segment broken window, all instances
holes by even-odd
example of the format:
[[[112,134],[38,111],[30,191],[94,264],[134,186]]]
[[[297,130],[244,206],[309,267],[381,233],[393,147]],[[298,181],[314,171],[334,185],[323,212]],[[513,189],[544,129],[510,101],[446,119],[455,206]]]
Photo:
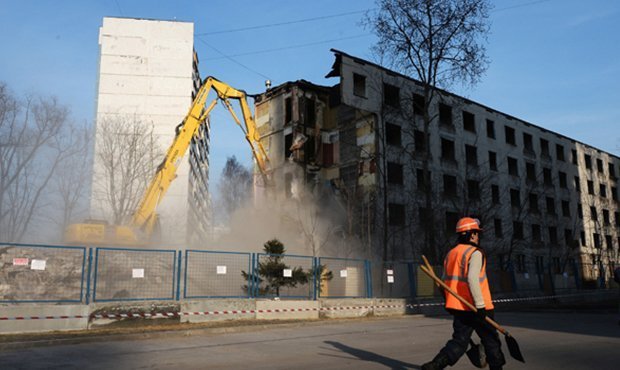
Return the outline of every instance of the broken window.
[[[463,110],[462,114],[463,124],[464,130],[475,133],[476,132],[475,121],[475,115],[472,113]]]
[[[442,160],[452,162],[456,162],[454,143],[454,141],[447,139],[442,138],[441,141]]]
[[[590,155],[584,154],[585,165],[588,170],[592,169],[592,160]]]
[[[502,221],[503,220],[495,218],[497,219],[494,219],[494,225],[495,237],[497,238],[501,238],[503,237],[502,222]]]
[[[439,105],[439,121],[441,125],[448,126],[453,126],[452,115],[452,107],[448,105],[441,103]]]
[[[603,161],[599,158],[597,158],[597,168],[598,172],[602,172],[601,173],[604,171],[603,166]]]
[[[305,98],[305,117],[304,124],[308,127],[314,127],[314,126],[316,122],[316,104],[314,99]]]
[[[613,163],[608,163],[609,176],[613,179],[617,178],[616,177],[615,171],[615,167],[614,167]]]
[[[499,187],[498,185],[491,185],[492,195],[492,203],[495,204],[500,204],[500,200]]]
[[[520,207],[520,193],[518,189],[510,189],[511,206],[514,207]]]
[[[416,152],[421,153],[426,153],[426,137],[423,131],[418,130],[414,130],[414,148]]]
[[[565,200],[562,200],[562,213],[564,217],[570,217],[570,202]]]
[[[354,95],[361,97],[366,97],[366,76],[361,75],[356,73],[353,73],[353,91]]]
[[[530,193],[529,196],[529,209],[531,213],[539,213],[538,197],[537,194],[533,193]]]
[[[398,163],[391,162],[387,162],[387,179],[389,184],[393,184],[402,185],[403,183],[403,165]]]
[[[557,232],[557,228],[553,226],[549,226],[551,227],[548,227],[549,241],[552,245],[557,245],[558,243]]]
[[[477,150],[475,146],[467,145],[465,145],[466,159],[466,163],[469,165],[473,166],[477,166],[478,165],[477,156]]]
[[[603,209],[603,223],[606,225],[610,225],[610,215],[609,210],[605,209]]]
[[[488,119],[486,120],[487,130],[487,137],[493,139],[495,139],[496,135],[495,134],[495,128],[494,121]]]
[[[594,190],[593,181],[589,180],[587,181],[588,193],[588,194],[593,195],[594,195]]]
[[[291,122],[292,120],[292,99],[289,97],[285,99],[285,124]]]
[[[543,177],[544,185],[550,187],[554,186],[553,185],[552,179],[551,170],[550,168],[543,168]]]
[[[401,147],[401,126],[390,123],[386,123],[386,143],[389,145],[397,146]]]
[[[514,176],[518,176],[518,168],[517,159],[511,157],[507,157],[508,166],[509,174]]]
[[[418,186],[418,190],[423,191],[430,189],[428,185],[427,181],[424,176],[424,170],[422,169],[416,169],[416,177]],[[431,175],[430,171],[427,171],[427,176],[429,184],[430,183]]]
[[[560,188],[566,189],[567,187],[567,175],[565,172],[559,171],[558,174]]]
[[[526,178],[528,182],[532,183],[536,183],[536,176],[535,163],[526,162]]]
[[[541,138],[540,141],[541,152],[541,156],[546,157],[550,157],[549,148],[549,141]]]
[[[291,148],[293,143],[293,134],[291,133],[284,136],[284,153],[285,159],[287,159],[291,156],[292,152]]]
[[[489,156],[489,164],[490,170],[495,171],[497,171],[497,156],[495,152],[491,151],[488,152]]]
[[[572,162],[574,165],[578,165],[578,159],[577,150],[575,149],[571,149],[572,157]]]
[[[546,208],[547,214],[554,215],[556,214],[554,198],[550,197],[546,197]]]
[[[515,240],[522,240],[523,238],[523,223],[518,221],[513,221],[513,236]]]
[[[524,149],[526,152],[533,153],[534,151],[532,137],[532,135],[527,133],[523,133],[523,139]]]
[[[556,156],[557,160],[561,161],[565,161],[564,151],[564,147],[562,145],[558,144],[556,144]]]
[[[577,176],[575,176],[574,179],[574,184],[575,190],[576,192],[580,192],[580,178]]]
[[[390,226],[404,226],[406,217],[405,207],[403,204],[395,203],[388,203],[388,218]]]
[[[457,184],[456,177],[451,175],[444,175],[443,178],[444,191],[444,195],[448,197],[456,197],[457,195]]]
[[[540,225],[536,224],[532,224],[531,227],[531,231],[532,241],[537,242],[541,242],[542,240],[541,228]]]
[[[505,142],[508,144],[512,145],[516,145],[515,132],[514,128],[507,126],[505,126]]]
[[[604,184],[599,184],[600,196],[604,198],[606,198],[607,197],[606,192],[606,185]]]
[[[383,84],[384,90],[384,104],[388,106],[390,106],[396,108],[400,107],[400,89],[396,86],[385,83]]]
[[[480,196],[479,181],[475,180],[467,180],[468,198],[471,200],[479,200]]]
[[[449,235],[453,233],[454,231],[455,226],[457,223],[459,219],[459,214],[455,212],[446,211],[445,214],[445,229],[448,234]]]
[[[594,221],[598,221],[598,216],[596,207],[592,206],[590,208],[591,215],[591,219]]]
[[[415,115],[423,115],[425,106],[425,98],[423,95],[417,94],[414,93],[412,97],[413,103],[413,111]]]

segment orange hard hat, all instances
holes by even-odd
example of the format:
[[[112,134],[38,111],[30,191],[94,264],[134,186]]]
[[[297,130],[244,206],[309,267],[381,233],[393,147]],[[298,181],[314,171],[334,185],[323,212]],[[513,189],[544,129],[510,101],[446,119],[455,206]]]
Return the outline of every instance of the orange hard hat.
[[[457,222],[456,229],[456,233],[461,233],[469,231],[482,231],[482,228],[480,226],[480,222],[478,219],[469,217],[463,217]]]

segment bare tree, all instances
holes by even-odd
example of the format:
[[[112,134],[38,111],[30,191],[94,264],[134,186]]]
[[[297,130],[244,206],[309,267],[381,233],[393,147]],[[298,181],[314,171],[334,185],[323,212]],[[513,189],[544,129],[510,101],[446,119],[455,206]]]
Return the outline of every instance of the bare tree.
[[[157,165],[163,159],[163,152],[157,143],[153,125],[143,121],[135,116],[120,116],[109,116],[99,119],[97,124],[95,158],[95,178],[93,182],[93,201],[101,208],[108,220],[116,224],[126,223],[136,210],[147,187],[155,172]]]
[[[222,173],[220,181],[218,185],[220,195],[221,207],[217,207],[222,211],[221,218],[228,220],[234,211],[245,205],[250,199],[252,188],[252,174],[250,170],[239,163],[235,156],[228,157]]]
[[[488,16],[490,6],[488,0],[377,0],[378,10],[367,14],[362,24],[373,30],[378,39],[373,49],[381,61],[386,63],[394,69],[419,80],[422,84],[422,103],[418,105],[423,117],[423,133],[428,139],[431,125],[437,123],[437,114],[430,108],[438,98],[438,88],[447,88],[456,83],[474,85],[482,77],[488,65],[485,48],[483,44],[489,31]],[[424,244],[427,248],[426,254],[435,262],[438,258],[435,248],[437,231],[434,220],[430,217],[424,220]],[[429,188],[425,193],[425,209],[433,210],[433,195]],[[428,159],[424,167],[424,176],[430,175]],[[430,145],[426,146],[426,158],[430,159]],[[426,177],[424,183],[431,184],[430,178]]]
[[[47,197],[50,181],[59,165],[75,152],[74,141],[68,134],[71,130],[69,126],[69,110],[52,97],[28,96],[22,100],[16,98],[4,83],[0,83],[0,240],[17,242],[22,241],[35,220],[42,214],[50,211]]]
[[[73,154],[65,159],[59,166],[50,186],[53,193],[52,200],[58,213],[49,214],[48,218],[53,223],[57,225],[61,235],[69,224],[85,213],[88,207],[87,200],[89,187],[92,176],[92,130],[88,127],[82,126],[76,127],[71,125],[68,130],[65,140],[68,146],[73,147]]]

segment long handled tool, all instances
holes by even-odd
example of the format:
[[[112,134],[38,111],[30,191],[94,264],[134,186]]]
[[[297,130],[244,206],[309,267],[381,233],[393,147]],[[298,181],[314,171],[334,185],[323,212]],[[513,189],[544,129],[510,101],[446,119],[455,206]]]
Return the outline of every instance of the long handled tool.
[[[518,361],[525,362],[517,342],[514,337],[512,337],[508,331],[502,327],[489,317],[485,317],[486,321],[505,336],[505,340],[511,356]],[[451,294],[474,312],[477,312],[476,307],[459,295],[447,285],[439,278],[435,274],[424,255],[423,257],[426,266],[420,266],[423,271],[445,290]]]

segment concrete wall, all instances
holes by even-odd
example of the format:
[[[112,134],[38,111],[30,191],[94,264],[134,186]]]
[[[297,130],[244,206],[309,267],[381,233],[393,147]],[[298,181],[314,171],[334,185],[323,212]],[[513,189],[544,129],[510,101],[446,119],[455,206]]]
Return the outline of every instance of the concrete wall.
[[[51,319],[3,320],[0,325],[0,334],[37,332],[56,331],[79,330],[84,330],[88,328],[89,321],[90,307],[86,305],[56,305],[34,304],[19,304],[21,305],[4,306],[0,306],[0,316],[13,318],[18,317],[25,317],[23,318],[53,316],[57,317],[64,316],[83,316],[83,318]]]

